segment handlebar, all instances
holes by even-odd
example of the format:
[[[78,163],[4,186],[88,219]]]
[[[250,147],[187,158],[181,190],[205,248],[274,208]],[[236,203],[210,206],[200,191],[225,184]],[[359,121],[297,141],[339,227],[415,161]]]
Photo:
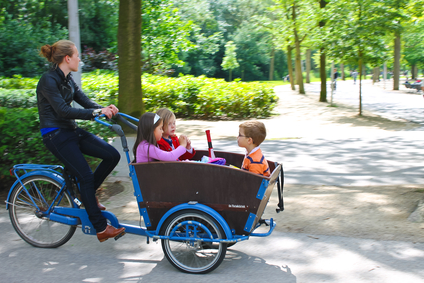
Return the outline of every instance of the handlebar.
[[[124,132],[119,124],[113,123],[115,124],[111,124],[105,121],[101,120],[101,118],[107,117],[103,114],[100,115],[94,118],[95,121],[107,127],[121,137],[122,148],[126,154],[128,163],[130,162],[128,145],[127,142]],[[113,117],[115,118],[119,121],[136,131],[137,131],[138,127],[126,119],[129,119],[137,122],[139,121],[138,119],[124,113],[118,113]]]

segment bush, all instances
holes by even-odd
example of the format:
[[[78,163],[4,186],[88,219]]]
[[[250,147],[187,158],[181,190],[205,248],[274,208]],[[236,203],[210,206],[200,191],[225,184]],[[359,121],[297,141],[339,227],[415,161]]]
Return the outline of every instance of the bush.
[[[0,89],[0,107],[17,108],[26,108],[37,107],[37,103],[35,93],[35,88],[34,90],[30,90],[10,89],[12,90],[4,89]]]
[[[83,72],[89,72],[98,69],[102,69],[118,71],[117,60],[115,55],[107,50],[104,50],[97,53],[94,49],[89,47],[85,47],[85,49],[81,55],[81,59],[84,64],[82,68]]]
[[[82,87],[85,94],[91,99],[102,105],[118,104],[119,78],[114,71],[106,70],[98,70],[91,72],[82,74]]]
[[[11,89],[36,89],[39,79],[39,77],[31,78],[24,78],[20,75],[13,75],[13,77],[12,78],[0,77],[0,88]]]
[[[279,99],[274,93],[273,89],[256,82],[251,83],[236,81],[228,83],[221,79],[217,79],[207,78],[203,76],[199,77],[186,76],[177,78],[171,78],[149,75],[144,75],[142,82],[144,103],[147,110],[153,112],[162,107],[167,107],[173,110],[176,115],[180,117],[219,118],[260,118],[270,116],[272,110]]]
[[[39,55],[40,47],[47,43],[52,44],[58,40],[68,37],[67,29],[63,28],[58,25],[52,25],[49,21],[45,20],[38,22],[36,26],[21,19],[12,19],[9,17],[0,23],[0,76],[6,76],[10,77],[16,74],[22,75],[26,77],[31,77],[42,74],[48,69],[47,60]]]

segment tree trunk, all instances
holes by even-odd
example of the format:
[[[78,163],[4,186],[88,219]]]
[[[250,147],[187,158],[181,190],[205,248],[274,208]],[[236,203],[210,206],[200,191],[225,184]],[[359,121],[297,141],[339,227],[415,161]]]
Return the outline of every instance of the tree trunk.
[[[374,83],[379,81],[380,72],[380,68],[379,67],[375,67],[374,69],[373,67],[373,85]]]
[[[327,102],[327,85],[326,66],[326,55],[324,51],[324,48],[321,48],[320,53],[320,74],[321,88],[319,102]]]
[[[340,64],[341,74],[341,80],[345,81],[344,65],[343,63],[342,63]]]
[[[287,61],[289,73],[289,78],[292,90],[295,90],[295,86],[294,81],[295,80],[293,71],[292,58],[292,48],[291,46],[287,46]]]
[[[272,48],[271,52],[270,65],[269,76],[269,80],[271,81],[275,78],[273,77],[274,75],[274,62],[275,52],[275,48]]]
[[[400,70],[400,61],[401,45],[401,41],[400,32],[396,32],[395,36],[394,45],[394,58],[393,77],[393,90],[399,90]]]
[[[232,80],[232,69],[230,69],[229,72],[229,82],[233,81]]]
[[[320,76],[321,86],[319,102],[327,102],[327,86],[326,65],[326,55],[323,46],[320,50]],[[321,9],[325,8],[327,4],[327,0],[320,0],[320,9]],[[321,28],[325,26],[325,21],[321,20],[319,23],[319,27]]]
[[[411,78],[412,80],[417,78],[417,68],[416,64],[412,64],[411,67]]]
[[[306,83],[310,83],[310,79],[311,63],[311,49],[308,48],[306,51]]]
[[[295,40],[295,47],[296,53],[295,57],[296,75],[297,82],[299,86],[299,93],[301,94],[305,94],[302,71],[301,62],[301,58],[300,41],[296,27],[293,28],[293,29]],[[296,5],[292,5],[292,18],[295,23],[296,20]]]
[[[359,116],[362,116],[362,76],[363,62],[362,57],[359,61]]]
[[[119,57],[118,61],[119,79],[119,86],[118,107],[120,111],[138,118],[144,111],[141,82],[141,0],[120,0],[119,11],[118,40],[118,51]]]

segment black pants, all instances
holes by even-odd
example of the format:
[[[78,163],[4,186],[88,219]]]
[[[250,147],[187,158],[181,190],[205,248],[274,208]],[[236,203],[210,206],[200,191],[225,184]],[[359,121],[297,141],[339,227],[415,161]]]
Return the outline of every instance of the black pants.
[[[79,128],[74,130],[68,129],[59,129],[43,135],[43,142],[48,149],[64,164],[73,175],[75,175],[80,184],[80,194],[90,220],[97,232],[105,230],[107,226],[106,218],[102,215],[95,198],[95,192],[119,162],[120,158],[119,152],[113,147],[96,136]],[[83,154],[102,159],[102,161],[93,174]]]

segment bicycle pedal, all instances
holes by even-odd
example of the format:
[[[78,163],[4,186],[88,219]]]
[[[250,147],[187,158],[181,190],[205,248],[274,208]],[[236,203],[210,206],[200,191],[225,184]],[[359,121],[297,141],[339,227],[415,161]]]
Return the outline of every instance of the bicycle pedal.
[[[117,240],[126,234],[126,233],[124,230],[123,232],[114,237],[115,241]]]

